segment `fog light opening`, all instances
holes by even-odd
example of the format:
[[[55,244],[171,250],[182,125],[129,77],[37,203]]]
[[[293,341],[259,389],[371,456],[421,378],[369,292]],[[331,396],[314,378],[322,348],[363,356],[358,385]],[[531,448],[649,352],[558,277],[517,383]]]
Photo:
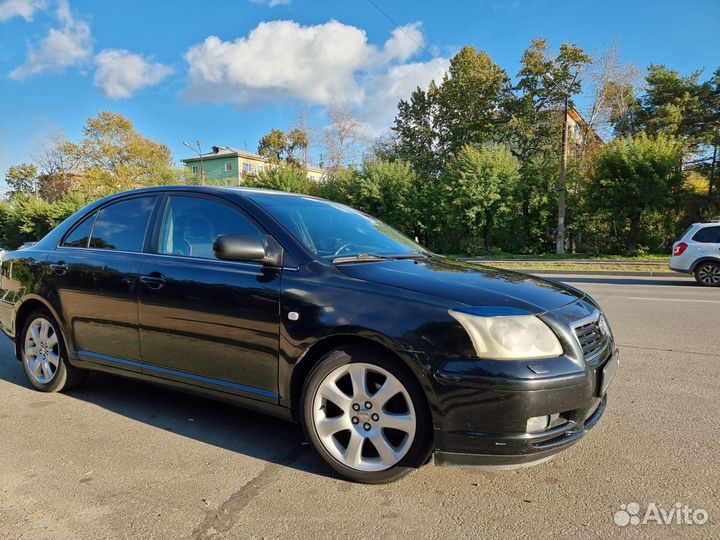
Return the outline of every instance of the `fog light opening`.
[[[551,416],[545,415],[547,416],[542,416],[532,417],[527,420],[526,431],[529,433],[536,433],[541,432],[546,430],[549,425],[551,420]]]

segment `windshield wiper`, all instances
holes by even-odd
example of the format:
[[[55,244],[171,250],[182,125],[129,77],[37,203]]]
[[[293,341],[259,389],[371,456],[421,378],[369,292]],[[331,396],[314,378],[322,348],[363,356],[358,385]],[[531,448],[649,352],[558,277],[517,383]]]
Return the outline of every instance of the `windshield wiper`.
[[[429,255],[426,253],[418,252],[414,252],[414,253],[394,255],[390,255],[391,258],[395,260],[418,259],[422,259],[429,258]]]
[[[357,255],[338,257],[334,258],[332,261],[333,264],[357,263],[364,262],[379,262],[386,261],[387,257],[380,255],[373,254],[367,253],[362,253]]]

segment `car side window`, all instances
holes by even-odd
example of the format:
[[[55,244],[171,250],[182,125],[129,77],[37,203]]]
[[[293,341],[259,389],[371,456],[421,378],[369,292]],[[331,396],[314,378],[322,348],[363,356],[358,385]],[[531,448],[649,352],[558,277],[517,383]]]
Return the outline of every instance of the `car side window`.
[[[118,202],[104,208],[99,212],[95,222],[89,244],[90,248],[136,252],[142,252],[148,223],[157,197],[151,196],[134,198]]]
[[[87,217],[68,234],[62,244],[65,247],[76,247],[87,248],[88,246],[94,224],[97,217],[97,212],[95,212]]]
[[[720,226],[713,226],[709,227],[706,227],[700,230],[693,236],[693,240],[702,243],[720,243]]]
[[[213,244],[217,236],[224,234],[246,235],[262,238],[263,234],[240,210],[223,203],[206,198],[186,196],[170,196],[164,214],[160,237],[159,253],[163,254],[199,258],[214,259]]]

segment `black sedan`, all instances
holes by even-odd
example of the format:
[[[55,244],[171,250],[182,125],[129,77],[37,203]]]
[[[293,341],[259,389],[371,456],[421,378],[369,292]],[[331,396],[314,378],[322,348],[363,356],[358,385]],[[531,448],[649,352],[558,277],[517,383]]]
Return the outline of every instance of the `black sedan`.
[[[436,463],[505,467],[541,462],[580,439],[604,414],[607,388],[619,362],[611,330],[596,302],[579,290],[516,273],[468,264],[435,255],[383,223],[345,206],[312,197],[260,190],[201,187],[143,189],[108,197],[77,212],[35,245],[4,255],[1,266],[0,326],[16,345],[16,352],[33,387],[46,392],[63,391],[83,381],[90,369],[108,372],[232,402],[299,422],[312,445],[331,467],[347,478],[372,484],[396,480],[434,456]]]

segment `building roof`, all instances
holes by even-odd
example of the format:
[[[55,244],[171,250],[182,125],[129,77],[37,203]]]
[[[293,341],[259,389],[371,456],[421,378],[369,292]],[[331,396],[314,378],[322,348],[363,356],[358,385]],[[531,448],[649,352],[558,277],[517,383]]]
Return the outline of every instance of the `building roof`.
[[[184,163],[199,162],[200,160],[221,159],[231,157],[241,157],[266,162],[268,162],[267,157],[255,153],[237,149],[232,147],[213,146],[211,152],[205,153],[200,156],[187,158],[180,160]],[[325,174],[325,169],[318,167],[308,165],[304,168],[311,171]]]

